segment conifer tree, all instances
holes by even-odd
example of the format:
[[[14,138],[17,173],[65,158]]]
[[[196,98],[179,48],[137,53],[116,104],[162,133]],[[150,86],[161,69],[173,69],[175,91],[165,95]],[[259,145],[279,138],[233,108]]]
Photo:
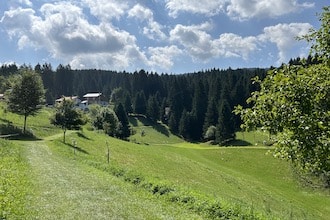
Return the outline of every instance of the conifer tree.
[[[130,129],[128,117],[126,112],[122,104],[123,103],[119,103],[115,108],[115,112],[117,116],[120,123],[119,122],[118,134],[117,134],[119,138],[124,139],[130,136]]]

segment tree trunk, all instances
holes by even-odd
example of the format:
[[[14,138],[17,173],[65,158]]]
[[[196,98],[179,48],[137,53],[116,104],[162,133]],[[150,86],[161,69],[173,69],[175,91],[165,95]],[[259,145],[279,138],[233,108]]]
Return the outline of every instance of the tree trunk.
[[[64,131],[63,139],[64,145],[66,142],[66,129],[62,130]]]
[[[27,115],[24,115],[24,120],[23,133],[24,135],[26,132],[26,127]]]

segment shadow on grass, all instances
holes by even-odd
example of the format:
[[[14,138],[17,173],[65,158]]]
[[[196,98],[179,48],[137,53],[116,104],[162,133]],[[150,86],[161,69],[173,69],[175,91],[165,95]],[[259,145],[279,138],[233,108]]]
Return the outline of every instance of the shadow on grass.
[[[135,127],[139,126],[138,125],[138,122],[136,118],[137,117],[131,116],[133,117],[129,117],[129,122]]]
[[[5,123],[12,123],[12,122],[6,119],[0,118],[0,122],[1,121]]]
[[[144,126],[152,126],[152,128],[156,130],[158,132],[168,137],[169,137],[170,134],[166,126],[158,122],[154,122],[146,117],[145,116],[139,115],[140,116],[135,116],[134,119],[135,120],[137,121],[137,117],[139,119]]]
[[[77,146],[73,146],[75,145],[69,143],[65,143],[65,145],[69,146],[71,149],[72,147],[72,149],[85,154],[89,154],[87,151]]]
[[[155,130],[163,134],[168,137],[169,137],[170,134],[166,126],[160,123],[156,123],[153,127]]]
[[[77,133],[78,137],[83,138],[87,140],[92,140],[92,139],[88,137],[84,134],[81,132],[79,132]]]
[[[0,124],[0,137],[3,138],[10,140],[30,141],[34,141],[41,140],[41,139],[36,137],[31,131],[27,130],[26,130],[24,134],[22,130],[20,127],[16,126],[11,122],[6,120],[7,123],[5,124]],[[3,119],[0,120],[4,121]]]
[[[244,140],[238,139],[234,139],[236,140],[233,140],[227,143],[226,146],[252,146],[253,144]]]

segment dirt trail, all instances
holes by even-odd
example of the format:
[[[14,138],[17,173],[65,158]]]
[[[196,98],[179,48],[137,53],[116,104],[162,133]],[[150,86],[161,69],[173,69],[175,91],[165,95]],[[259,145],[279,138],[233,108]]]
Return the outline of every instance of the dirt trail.
[[[38,141],[36,142],[23,142],[26,147],[27,157],[31,165],[31,173],[35,190],[31,196],[31,201],[30,208],[34,214],[33,219],[172,219],[178,209],[174,207],[168,207],[164,208],[153,196],[153,198],[146,192],[140,191],[133,186],[119,180],[108,174],[82,164],[76,161],[61,157],[53,153],[44,141]],[[192,216],[186,216],[184,217],[191,218]]]

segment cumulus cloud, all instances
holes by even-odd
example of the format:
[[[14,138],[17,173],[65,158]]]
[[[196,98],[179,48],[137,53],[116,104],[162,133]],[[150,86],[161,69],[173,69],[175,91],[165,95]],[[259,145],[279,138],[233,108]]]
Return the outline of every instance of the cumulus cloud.
[[[204,14],[210,16],[217,14],[222,11],[224,7],[227,0],[211,0],[207,1],[195,0],[166,0],[166,6],[169,11],[169,15],[173,17],[177,17],[177,16],[181,11],[183,12],[187,12],[200,14]]]
[[[142,21],[149,20],[153,20],[153,12],[148,8],[141,6],[143,5],[138,4],[131,8],[128,13],[128,17],[135,17]]]
[[[150,47],[147,51],[151,54],[150,59],[150,66],[155,67],[160,67],[166,70],[168,70],[173,66],[174,62],[173,63],[173,58],[181,54],[182,54],[182,52],[177,46],[173,45],[169,46],[163,47]]]
[[[90,24],[86,19],[81,8],[71,4],[62,2],[57,4],[44,4],[40,9],[42,16],[38,17],[33,9],[14,9],[6,12],[0,21],[6,28],[10,36],[16,36],[18,39],[18,44],[20,49],[27,47],[43,48],[50,52],[54,58],[71,62],[73,68],[83,65],[90,67],[95,66],[106,67],[102,64],[106,64],[108,68],[115,67],[121,67],[121,69],[130,65],[136,61],[145,59],[144,55],[137,46],[135,37],[127,32],[114,27],[109,23],[101,23],[97,25]]]
[[[249,19],[255,17],[275,17],[294,12],[298,11],[302,9],[313,7],[315,3],[304,2],[300,3],[296,0],[231,0],[212,0],[208,1],[192,0],[166,0],[166,6],[169,11],[169,15],[173,17],[177,17],[180,12],[185,12],[201,14],[208,16],[212,16],[221,13],[226,13],[230,17],[235,19],[244,20]]]
[[[129,9],[128,16],[130,18],[136,18],[140,21],[142,22],[146,22],[146,26],[143,27],[143,34],[149,38],[150,39],[154,40],[156,39],[163,40],[167,37],[166,36],[162,30],[164,28],[159,23],[154,20],[153,12],[150,9],[143,6],[139,4],[136,4],[130,11]]]
[[[244,60],[248,60],[250,53],[254,52],[254,51],[258,50],[258,45],[257,38],[253,36],[243,37],[240,36],[232,33],[225,33],[220,35],[219,39],[214,40],[214,47],[217,55],[219,56],[219,55],[227,57],[240,57],[244,59]]]
[[[196,16],[188,16],[191,19],[184,24],[173,23],[182,20],[173,18],[183,12],[196,14],[209,15],[226,14],[232,18],[232,23],[253,18],[265,16],[276,17],[286,13],[295,12],[314,5],[296,0],[213,0],[209,1],[185,0],[166,0],[165,5],[170,16],[166,26],[158,22],[166,16],[154,13],[157,7],[149,8],[142,4],[136,4],[132,1],[110,0],[54,1],[44,4],[39,8],[21,8],[33,6],[30,0],[12,0],[8,5],[8,10],[4,12],[0,21],[1,29],[7,32],[10,39],[16,42],[18,49],[31,48],[35,50],[41,49],[47,52],[59,62],[68,63],[74,68],[133,69],[148,67],[169,70],[177,63],[178,56],[181,60],[191,59],[196,62],[212,62],[217,59],[235,57],[249,62],[252,54],[260,51],[268,46],[276,46],[277,51],[270,51],[275,55],[278,51],[278,63],[286,62],[288,58],[303,54],[302,46],[295,40],[296,36],[306,34],[312,26],[306,23],[279,24],[261,29],[253,36],[242,36],[236,33],[223,33],[212,23],[216,19],[203,16],[197,16],[199,24],[194,24]],[[133,20],[137,22],[140,32],[130,26]],[[143,43],[143,47],[139,48],[139,43]]]
[[[312,7],[315,5],[312,3],[305,3],[307,2],[301,4],[296,1],[298,0],[257,0],[259,1],[251,0],[231,0],[227,8],[227,12],[230,17],[237,18],[242,20],[251,18],[256,17],[277,17],[282,15],[291,13],[306,8]]]
[[[288,57],[289,59],[288,53],[293,47],[300,43],[301,42],[297,42],[296,38],[297,36],[301,36],[307,34],[312,27],[309,23],[291,23],[289,24],[278,24],[274,26],[265,27],[263,31],[264,33],[258,36],[259,40],[262,42],[268,42],[266,41],[273,43],[277,46],[279,53],[278,55],[279,57],[278,63],[287,62]]]
[[[33,5],[31,1],[29,0],[19,0],[19,4],[20,3],[24,5],[28,5],[26,6],[32,7]]]
[[[108,21],[113,19],[114,18],[118,19],[125,14],[125,12],[129,7],[127,1],[115,0],[110,0],[112,1],[106,0],[83,0],[83,3],[89,8],[92,15],[103,21]]]
[[[257,39],[254,37],[243,37],[230,33],[225,33],[220,35],[218,39],[213,39],[211,35],[206,32],[211,26],[209,22],[203,24],[195,26],[189,26],[177,25],[170,33],[170,39],[173,41],[179,42],[193,59],[196,60],[207,61],[212,58],[221,56],[230,57],[240,57],[244,59],[248,59],[249,54],[257,49]]]

